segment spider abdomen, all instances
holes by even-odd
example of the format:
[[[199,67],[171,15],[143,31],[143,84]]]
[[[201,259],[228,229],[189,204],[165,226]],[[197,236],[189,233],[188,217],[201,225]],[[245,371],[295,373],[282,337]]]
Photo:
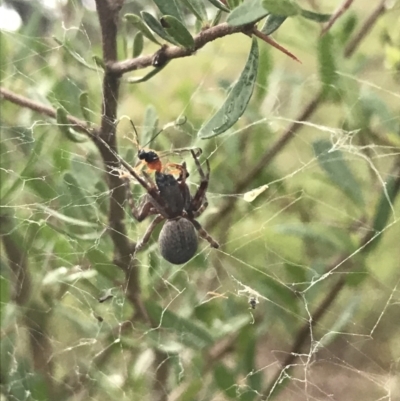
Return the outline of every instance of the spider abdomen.
[[[184,218],[179,218],[172,220],[167,220],[162,229],[159,236],[159,248],[162,256],[168,261],[173,264],[182,264],[190,260],[194,255],[198,246],[198,239],[196,231],[192,223],[188,220]]]

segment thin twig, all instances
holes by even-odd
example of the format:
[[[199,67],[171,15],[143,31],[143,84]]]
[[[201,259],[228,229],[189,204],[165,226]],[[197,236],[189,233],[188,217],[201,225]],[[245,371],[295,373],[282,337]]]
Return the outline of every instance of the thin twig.
[[[272,46],[290,57],[301,64],[301,61],[292,53],[286,49],[274,40],[269,36],[263,33],[254,27],[253,31],[252,32],[253,34]]]
[[[9,101],[22,107],[28,108],[41,114],[56,119],[56,110],[51,107],[35,101],[17,94],[5,88],[0,87],[0,96],[5,99]],[[89,127],[86,122],[79,119],[73,116],[69,115],[67,117],[68,121],[72,124],[72,128],[73,128],[77,131],[82,132],[88,134],[94,129]]]
[[[363,40],[374,25],[380,16],[385,12],[386,8],[386,4],[387,0],[381,0],[380,2],[370,15],[364,22],[360,29],[358,31],[353,37],[347,45],[344,53],[344,57],[347,58],[351,57],[354,52],[357,48],[362,40]]]
[[[318,109],[323,103],[322,91],[319,91],[301,111],[299,115],[294,120],[271,147],[264,154],[259,161],[241,180],[237,182],[235,187],[232,192],[235,193],[241,193],[252,181],[294,137],[297,131],[302,127],[302,123],[310,118]],[[344,56],[348,58],[352,55],[378,18],[385,11],[385,0],[381,0],[380,4],[372,12],[355,35],[353,39],[349,42],[344,51]],[[214,217],[206,224],[205,229],[211,231],[217,225],[221,223],[221,219],[229,214],[233,209],[238,199],[237,197],[229,197],[221,207],[218,214]]]
[[[223,23],[204,30],[194,37],[194,47],[189,49],[176,46],[166,46],[163,52],[163,59],[165,63],[173,59],[191,56],[198,50],[208,43],[222,37],[234,34],[235,33],[243,32],[247,27],[239,26],[234,27],[230,26],[226,23]],[[153,65],[154,55],[148,55],[122,61],[107,65],[109,71],[119,75],[132,71],[145,68]]]
[[[263,396],[268,398],[274,390],[281,377],[282,370],[287,371],[295,362],[301,353],[305,342],[309,339],[313,328],[322,318],[339,295],[345,286],[347,278],[342,274],[339,280],[333,285],[328,293],[311,316],[309,320],[300,329],[295,337],[295,341],[282,364],[282,368],[270,381],[266,389],[262,391]],[[365,234],[361,240],[357,249],[362,253],[367,253],[369,249],[368,246],[374,239],[378,238],[375,232],[372,230]],[[396,162],[393,167],[393,175],[397,176],[393,188],[394,188],[391,201],[393,204],[400,191],[400,163]],[[345,254],[338,257],[327,269],[328,272],[333,270],[337,267],[346,263],[351,255]],[[347,271],[352,267],[349,265]],[[383,190],[381,195],[385,195]]]
[[[326,25],[321,32],[321,36],[327,33],[333,25],[348,8],[350,7],[353,2],[353,0],[344,0],[342,4],[335,11]]]

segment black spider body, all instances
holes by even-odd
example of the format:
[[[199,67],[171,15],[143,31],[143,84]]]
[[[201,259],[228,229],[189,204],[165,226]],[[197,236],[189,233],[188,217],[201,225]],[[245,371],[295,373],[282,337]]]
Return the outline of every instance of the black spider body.
[[[207,160],[207,174],[203,171],[195,153],[191,151],[201,178],[200,186],[193,197],[185,181],[188,175],[185,162],[180,167],[180,174],[177,180],[172,174],[163,173],[159,171],[155,171],[155,184],[144,171],[145,180],[138,176],[134,176],[148,193],[138,210],[134,205],[132,209],[133,216],[140,222],[152,214],[157,216],[149,226],[143,238],[137,243],[136,250],[140,249],[150,238],[152,232],[161,221],[166,220],[159,236],[159,247],[161,255],[172,264],[182,264],[187,262],[195,255],[198,245],[198,234],[215,248],[219,247],[218,243],[207,233],[195,219],[203,212],[208,205],[206,194],[209,178],[209,164]]]

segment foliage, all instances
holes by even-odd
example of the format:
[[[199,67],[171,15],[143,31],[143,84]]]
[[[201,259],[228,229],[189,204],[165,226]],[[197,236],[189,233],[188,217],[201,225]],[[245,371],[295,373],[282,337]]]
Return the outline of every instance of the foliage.
[[[355,4],[338,19],[326,35],[320,37],[321,25],[335,11],[330,3],[312,11],[309,1],[283,1],[162,0],[126,2],[118,13],[116,47],[118,62],[106,58],[105,16],[72,0],[51,11],[39,2],[28,2],[21,14],[25,20],[18,32],[1,31],[1,241],[1,398],[13,400],[215,400],[308,399],[377,400],[395,393],[398,366],[399,276],[398,262],[400,165],[400,125],[397,86],[399,42],[393,10],[371,9]],[[131,216],[113,148],[129,163],[135,166],[137,149],[129,118],[139,131],[139,143],[160,151],[199,146],[212,166],[207,210],[198,220],[222,246],[218,251],[201,240],[197,255],[183,266],[173,266],[161,258],[157,246],[158,228],[147,247],[134,254],[135,244],[151,222],[137,223]],[[168,155],[168,161],[188,164],[192,192],[200,180],[189,152]],[[271,35],[302,60],[301,65],[256,37],[258,32]],[[131,191],[137,203],[144,191],[132,178]],[[111,110],[116,99],[118,125],[114,125]]]

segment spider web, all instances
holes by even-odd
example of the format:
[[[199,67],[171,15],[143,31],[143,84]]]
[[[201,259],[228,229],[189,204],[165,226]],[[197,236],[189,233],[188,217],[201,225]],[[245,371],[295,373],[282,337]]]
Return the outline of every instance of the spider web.
[[[198,220],[222,246],[217,251],[201,240],[197,255],[184,266],[172,266],[161,258],[157,246],[158,229],[143,252],[136,254],[144,304],[159,318],[153,329],[135,320],[135,311],[127,295],[125,274],[115,264],[107,217],[110,193],[106,184],[106,172],[94,145],[89,141],[76,143],[63,136],[55,122],[24,109],[9,118],[11,106],[2,101],[1,177],[2,185],[2,233],[22,248],[22,257],[10,264],[11,250],[3,240],[1,257],[2,299],[1,399],[20,400],[66,399],[111,400],[151,399],[151,382],[166,365],[170,376],[164,383],[170,390],[169,400],[194,399],[199,400],[258,399],[295,400],[400,400],[399,363],[400,359],[398,239],[400,235],[399,200],[391,201],[390,182],[398,178],[399,142],[398,93],[392,71],[384,67],[384,57],[375,30],[367,39],[359,54],[361,59],[341,63],[338,76],[346,90],[344,102],[326,103],[307,121],[297,121],[298,114],[320,85],[317,65],[308,57],[310,32],[316,33],[315,27],[298,21],[278,37],[281,42],[304,51],[302,67],[277,54],[267,83],[257,85],[258,104],[251,105],[233,130],[206,142],[195,138],[200,126],[222,102],[227,90],[239,73],[249,47],[248,38],[229,37],[208,45],[194,57],[175,61],[150,81],[134,86],[122,83],[119,116],[130,116],[136,125],[143,145],[156,129],[147,123],[158,118],[160,127],[185,115],[187,124],[163,131],[149,146],[158,150],[199,146],[212,165],[207,210]],[[82,89],[89,92],[90,117],[99,122],[102,72],[86,70],[71,60],[59,44],[42,37],[2,31],[5,44],[20,49],[11,69],[6,61],[1,85],[45,104],[61,105],[74,115],[81,115],[77,100]],[[73,5],[74,19],[53,25],[60,42],[77,43],[76,54],[99,54],[96,14]],[[288,127],[296,122],[302,126],[289,143],[258,174],[248,174]],[[124,159],[134,165],[136,151],[128,118],[121,118],[118,127],[119,152]],[[133,242],[141,238],[150,220],[137,224],[125,207],[127,235]],[[192,160],[185,154],[168,157],[168,161],[187,161],[192,194],[200,182]],[[374,231],[374,219],[380,204],[389,216],[379,231]],[[137,203],[143,195],[143,189],[132,180],[131,189]],[[167,358],[157,362],[154,349],[163,351]],[[232,212],[222,217],[221,210],[232,201]],[[46,393],[45,387],[59,388],[62,395]],[[237,184],[244,177],[250,178],[239,192]],[[361,20],[368,10],[355,9]],[[305,38],[296,37],[293,32],[304,32]],[[26,280],[17,277],[18,266]]]

